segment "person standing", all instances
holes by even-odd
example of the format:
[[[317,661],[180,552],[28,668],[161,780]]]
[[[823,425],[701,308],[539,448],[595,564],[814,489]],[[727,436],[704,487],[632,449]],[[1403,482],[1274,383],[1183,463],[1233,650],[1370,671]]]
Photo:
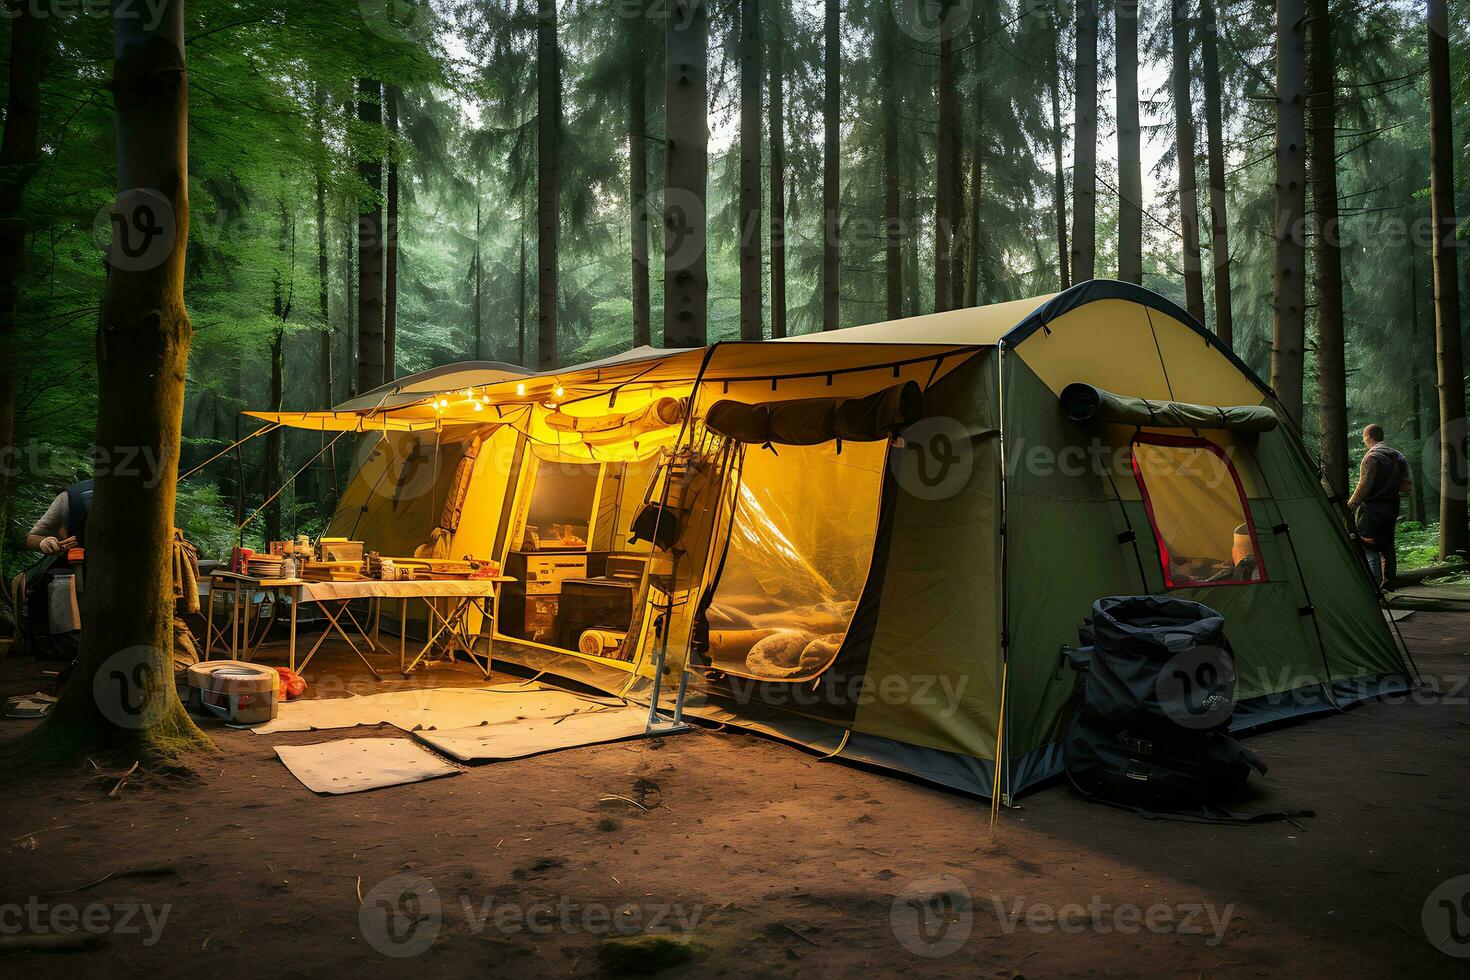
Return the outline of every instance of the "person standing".
[[[1361,462],[1358,483],[1347,504],[1349,510],[1356,512],[1357,530],[1366,552],[1369,567],[1375,581],[1384,588],[1390,588],[1396,576],[1395,527],[1400,505],[1400,495],[1412,488],[1408,462],[1404,455],[1384,443],[1384,429],[1376,423],[1364,427],[1362,438],[1368,450]]]
[[[57,555],[63,551],[62,542],[75,537],[77,547],[84,547],[87,520],[93,492],[93,481],[89,479],[75,484],[58,494],[46,511],[33,527],[26,539],[26,548],[48,555]]]

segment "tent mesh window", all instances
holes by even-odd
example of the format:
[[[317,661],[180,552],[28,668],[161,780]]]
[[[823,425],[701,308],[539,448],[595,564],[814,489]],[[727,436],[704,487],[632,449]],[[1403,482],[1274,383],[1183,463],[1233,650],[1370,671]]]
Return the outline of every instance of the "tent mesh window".
[[[1167,589],[1207,585],[1247,585],[1268,581],[1246,495],[1237,470],[1224,449],[1207,439],[1140,432],[1131,445],[1132,467],[1155,538]]]
[[[750,446],[746,450],[728,553],[707,614],[710,631],[710,658],[715,667],[728,673],[770,681],[802,682],[817,677],[831,665],[840,649],[871,568],[888,443],[844,443],[839,453],[835,441],[812,446],[780,446],[777,451]]]

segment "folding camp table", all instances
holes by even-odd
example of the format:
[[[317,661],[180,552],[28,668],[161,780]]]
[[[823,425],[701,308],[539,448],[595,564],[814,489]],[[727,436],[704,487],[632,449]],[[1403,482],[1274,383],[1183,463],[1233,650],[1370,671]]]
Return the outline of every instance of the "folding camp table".
[[[399,669],[407,675],[441,642],[452,659],[461,647],[488,678],[491,658],[488,647],[481,666],[469,625],[470,615],[477,610],[489,620],[493,637],[497,614],[496,585],[515,580],[507,577],[459,580],[312,582],[295,579],[264,579],[218,571],[211,576],[212,590],[231,591],[233,602],[228,634],[214,628],[214,602],[212,594],[209,605],[209,641],[204,656],[209,660],[218,639],[233,659],[251,659],[276,617],[275,609],[283,595],[290,604],[288,661],[292,670],[303,670],[330,635],[337,634],[380,681],[382,676],[365,654],[378,651],[377,614],[368,619],[372,630],[359,621],[349,606],[353,601],[366,599],[378,603],[385,599],[398,599],[404,621],[410,599],[423,599],[429,611],[429,638],[408,663],[406,629],[400,624]],[[297,607],[304,602],[316,603],[329,624],[297,666]],[[271,618],[251,631],[250,614],[256,593],[269,593],[275,598]],[[448,612],[441,612],[434,600],[451,600]],[[354,640],[354,634],[365,645],[366,653]]]

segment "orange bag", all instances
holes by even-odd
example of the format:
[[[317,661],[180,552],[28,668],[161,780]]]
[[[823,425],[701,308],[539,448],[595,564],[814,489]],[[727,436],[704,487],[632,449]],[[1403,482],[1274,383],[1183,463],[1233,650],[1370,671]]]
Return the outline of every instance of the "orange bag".
[[[299,674],[286,667],[278,667],[277,670],[280,676],[280,689],[283,700],[290,700],[298,698],[304,695],[306,688],[306,682]]]

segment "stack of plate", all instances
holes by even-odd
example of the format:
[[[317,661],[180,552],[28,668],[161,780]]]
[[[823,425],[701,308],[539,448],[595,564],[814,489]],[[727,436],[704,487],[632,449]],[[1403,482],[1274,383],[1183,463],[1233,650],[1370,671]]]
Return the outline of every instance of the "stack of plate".
[[[262,578],[278,578],[281,572],[283,560],[281,556],[273,555],[253,555],[249,560],[248,571],[251,576]]]

